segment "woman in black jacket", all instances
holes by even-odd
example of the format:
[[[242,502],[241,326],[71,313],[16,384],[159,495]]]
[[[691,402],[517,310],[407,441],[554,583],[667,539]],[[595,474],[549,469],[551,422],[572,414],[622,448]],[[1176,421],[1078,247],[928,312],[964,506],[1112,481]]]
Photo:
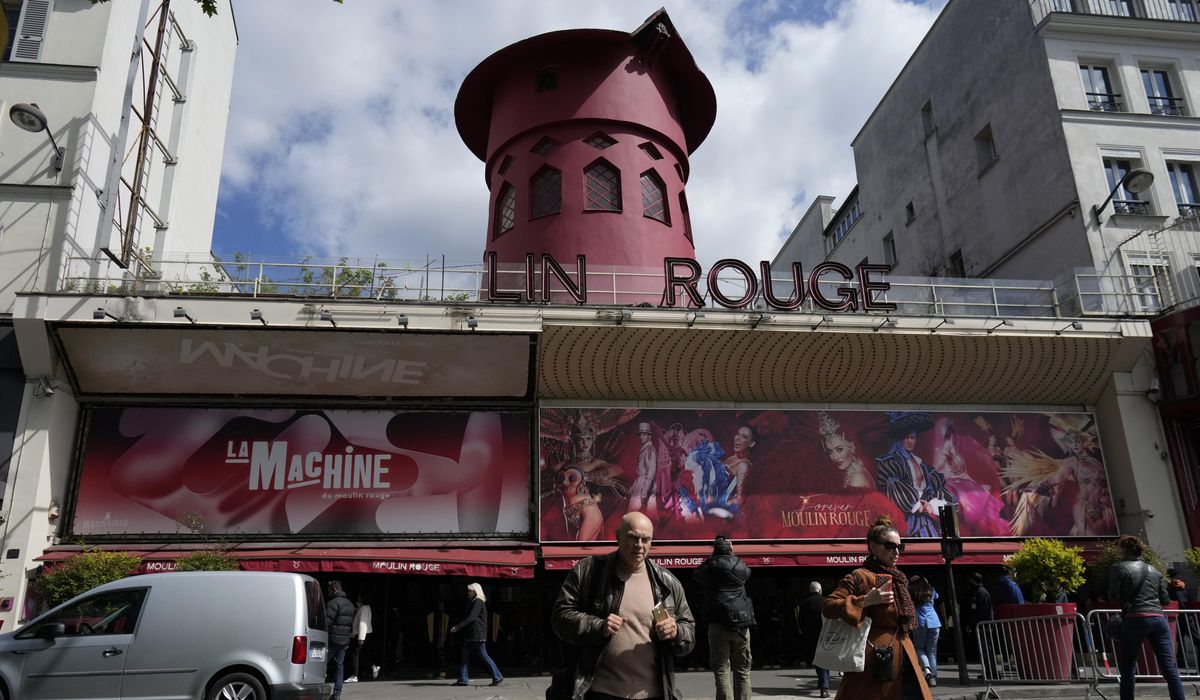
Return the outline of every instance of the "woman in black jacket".
[[[487,621],[486,598],[479,583],[469,583],[467,588],[470,599],[470,607],[466,617],[451,628],[453,634],[465,629],[462,648],[458,680],[452,685],[459,686],[469,686],[469,665],[472,651],[488,665],[492,675],[491,687],[502,684],[503,677],[495,663],[488,654],[486,649],[487,629]]]
[[[1137,657],[1145,640],[1149,640],[1172,700],[1184,700],[1185,693],[1173,653],[1171,636],[1162,606],[1169,601],[1166,580],[1154,567],[1141,560],[1145,545],[1137,536],[1125,535],[1118,540],[1118,546],[1125,559],[1111,567],[1108,586],[1108,599],[1120,602],[1122,609],[1119,639],[1120,700],[1134,700]]]

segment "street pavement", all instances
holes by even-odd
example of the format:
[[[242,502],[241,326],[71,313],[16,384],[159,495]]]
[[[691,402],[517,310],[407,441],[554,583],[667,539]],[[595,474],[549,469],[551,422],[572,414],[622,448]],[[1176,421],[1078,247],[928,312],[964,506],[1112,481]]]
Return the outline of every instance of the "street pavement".
[[[453,678],[403,681],[381,680],[345,684],[342,700],[541,700],[550,681],[549,676],[507,677],[501,686],[491,687],[486,676],[473,678],[470,688],[452,686]],[[753,695],[772,700],[786,700],[817,697],[815,674],[808,668],[752,671]],[[1002,686],[997,689],[1002,700],[1042,698],[1084,698],[1086,693],[1086,684],[1046,686]],[[984,693],[986,685],[957,686],[957,669],[942,667],[939,684],[933,691],[934,697],[943,700],[978,700]],[[714,700],[713,675],[708,672],[685,672],[676,675],[685,700]],[[1138,686],[1138,697],[1167,697],[1165,685],[1144,683]],[[1119,695],[1114,683],[1102,685],[1103,694],[1113,700]],[[1200,688],[1188,683],[1188,696],[1200,696]],[[834,688],[836,693],[837,678],[835,673]]]

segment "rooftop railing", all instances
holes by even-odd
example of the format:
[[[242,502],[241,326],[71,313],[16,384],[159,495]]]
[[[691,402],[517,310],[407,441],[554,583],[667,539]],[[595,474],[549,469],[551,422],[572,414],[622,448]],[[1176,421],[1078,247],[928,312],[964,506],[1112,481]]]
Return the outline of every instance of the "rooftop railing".
[[[154,296],[177,295],[340,299],[383,302],[486,302],[487,272],[482,263],[402,262],[373,259],[306,260],[299,262],[268,260],[222,262],[201,254],[180,254],[154,261],[155,273],[133,277],[104,259],[68,258],[59,291],[67,293]],[[878,298],[897,305],[892,314],[918,316],[1073,318],[1084,316],[1154,316],[1167,306],[1164,299],[1168,289],[1156,274],[1108,274],[1080,268],[1055,281],[907,277],[888,275],[882,279],[892,286]],[[608,267],[590,264],[587,268],[588,305],[665,306],[664,276],[662,267]],[[527,281],[524,265],[501,265],[497,272],[498,292],[525,296],[528,281],[540,301],[543,280],[539,269]],[[747,295],[747,280],[739,274],[728,272],[717,277],[717,291],[729,299]],[[790,300],[796,292],[791,276],[774,275],[770,287],[776,300]],[[817,287],[827,299],[838,300],[839,289],[858,285],[824,276]],[[558,279],[551,279],[546,304],[575,304]],[[702,276],[696,287],[706,306],[715,306],[712,292]],[[825,313],[808,294],[797,313]],[[748,303],[751,308],[769,310],[761,291]],[[578,285],[578,273],[573,265],[562,265],[570,281]],[[676,306],[689,306],[688,296],[679,290]]]
[[[1151,20],[1159,20],[1194,23],[1200,21],[1200,8],[1195,0],[1031,0],[1031,10],[1035,25],[1039,24],[1052,13],[1058,13],[1120,17]]]

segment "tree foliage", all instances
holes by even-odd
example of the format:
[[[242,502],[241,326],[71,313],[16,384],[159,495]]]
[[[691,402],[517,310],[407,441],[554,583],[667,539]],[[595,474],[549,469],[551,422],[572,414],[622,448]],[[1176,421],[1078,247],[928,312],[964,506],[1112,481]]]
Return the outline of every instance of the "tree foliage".
[[[49,606],[55,606],[102,584],[121,579],[136,573],[142,562],[141,558],[125,552],[110,552],[97,549],[90,549],[69,557],[45,573],[38,579],[37,590]]]
[[[240,566],[236,558],[231,555],[227,549],[220,547],[216,547],[209,549],[197,550],[177,560],[175,571],[235,571],[240,570]]]

